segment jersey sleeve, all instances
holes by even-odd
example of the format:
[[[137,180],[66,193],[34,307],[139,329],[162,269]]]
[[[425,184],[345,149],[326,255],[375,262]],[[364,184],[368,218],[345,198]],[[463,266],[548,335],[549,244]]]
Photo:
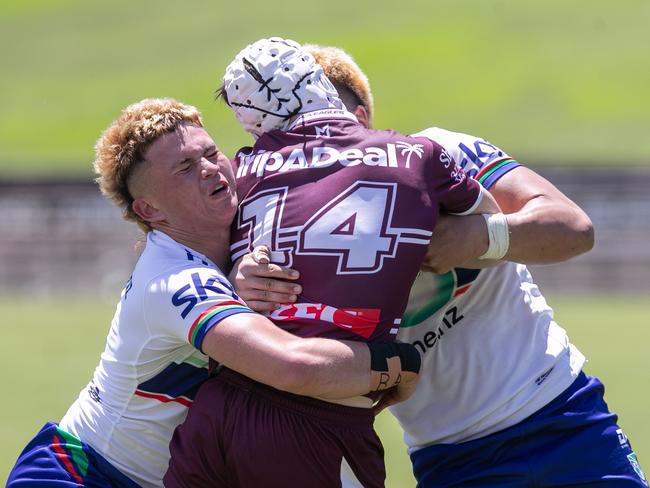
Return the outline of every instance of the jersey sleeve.
[[[152,333],[164,334],[171,338],[189,343],[200,350],[204,338],[209,331],[227,317],[242,313],[255,313],[236,294],[232,286],[219,270],[209,267],[192,267],[182,269],[160,276],[149,283],[144,305],[146,322]]]
[[[483,195],[482,186],[475,180],[469,178],[448,152],[435,141],[431,140],[433,147],[432,156],[433,176],[432,180],[433,188],[441,209],[451,214],[464,215],[471,213],[481,202]]]
[[[522,165],[518,161],[511,157],[503,150],[484,139],[463,133],[450,131],[436,127],[432,127],[414,134],[414,137],[425,137],[440,144],[465,172],[470,177],[480,182],[484,188],[489,189],[504,175],[513,169]]]

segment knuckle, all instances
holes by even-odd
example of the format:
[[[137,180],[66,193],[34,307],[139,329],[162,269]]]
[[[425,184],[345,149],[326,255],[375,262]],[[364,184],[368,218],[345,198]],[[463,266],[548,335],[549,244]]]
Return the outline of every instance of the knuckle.
[[[282,274],[282,268],[277,265],[276,265],[270,264],[272,265],[268,265],[268,273],[273,275]]]

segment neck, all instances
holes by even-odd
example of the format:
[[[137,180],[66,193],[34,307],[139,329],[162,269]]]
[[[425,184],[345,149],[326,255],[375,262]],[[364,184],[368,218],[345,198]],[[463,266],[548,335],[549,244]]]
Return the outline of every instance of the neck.
[[[229,271],[230,265],[229,251],[230,237],[230,232],[229,228],[223,229],[215,228],[190,230],[173,228],[164,222],[152,227],[156,230],[163,232],[177,242],[185,246],[206,256],[220,268],[225,274]]]

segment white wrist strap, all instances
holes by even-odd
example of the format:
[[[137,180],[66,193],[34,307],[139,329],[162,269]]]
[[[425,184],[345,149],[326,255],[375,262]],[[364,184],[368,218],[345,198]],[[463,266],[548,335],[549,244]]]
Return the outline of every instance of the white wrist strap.
[[[506,217],[503,213],[499,213],[495,214],[482,214],[486,222],[487,226],[489,242],[488,250],[481,256],[477,259],[486,259],[499,260],[505,256],[509,248],[509,234],[508,225]]]

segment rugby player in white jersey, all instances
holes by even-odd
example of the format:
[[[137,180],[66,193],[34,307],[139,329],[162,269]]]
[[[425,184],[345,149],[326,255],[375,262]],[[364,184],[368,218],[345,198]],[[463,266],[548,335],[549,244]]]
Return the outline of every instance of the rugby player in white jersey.
[[[502,246],[492,257],[503,262],[487,269],[468,269],[460,267],[477,256],[473,239],[482,222],[481,216],[460,219],[449,216],[435,229],[429,254],[429,269],[438,273],[422,272],[414,286],[398,338],[416,345],[423,356],[421,376],[416,393],[409,400],[391,408],[403,428],[419,487],[448,486],[595,486],[620,487],[648,486],[628,439],[603,400],[603,384],[581,372],[586,360],[553,318],[553,312],[538,289],[525,265],[560,262],[587,251],[593,246],[593,227],[587,215],[548,181],[508,156],[505,152],[481,138],[433,127],[414,135],[438,141],[466,171],[491,192],[506,215],[494,230],[501,233]],[[367,78],[350,56],[340,49],[307,46],[338,90],[346,106],[367,126],[372,125],[373,101]],[[472,266],[480,265],[480,260],[472,260]]]
[[[122,209],[126,219],[137,223],[147,234],[146,244],[118,304],[101,358],[93,378],[59,424],[48,423],[23,451],[9,477],[8,487],[160,487],[169,459],[169,444],[174,428],[182,422],[200,384],[207,380],[208,355],[226,366],[260,382],[288,392],[334,399],[360,395],[398,383],[403,353],[419,364],[419,355],[413,346],[404,343],[398,353],[370,344],[315,338],[303,339],[287,333],[247,307],[234,292],[223,271],[229,268],[230,225],[238,206],[230,160],[221,153],[203,127],[198,110],[170,99],[147,99],[126,108],[120,117],[107,129],[97,143],[95,167],[102,192]],[[371,371],[371,364],[386,364],[390,370]],[[276,275],[288,272],[275,268]]]

